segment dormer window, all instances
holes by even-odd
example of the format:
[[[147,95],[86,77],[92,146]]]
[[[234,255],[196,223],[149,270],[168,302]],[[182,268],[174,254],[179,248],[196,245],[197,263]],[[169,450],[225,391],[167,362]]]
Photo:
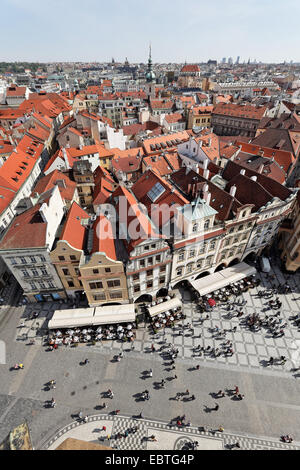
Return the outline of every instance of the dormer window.
[[[204,229],[207,230],[208,229],[210,224],[210,220],[208,219],[207,219],[204,224]]]

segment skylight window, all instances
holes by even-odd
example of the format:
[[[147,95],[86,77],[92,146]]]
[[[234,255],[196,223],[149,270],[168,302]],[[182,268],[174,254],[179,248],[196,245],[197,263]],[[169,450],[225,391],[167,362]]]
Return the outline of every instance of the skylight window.
[[[148,191],[147,195],[151,200],[153,202],[156,200],[165,192],[165,188],[158,182]]]

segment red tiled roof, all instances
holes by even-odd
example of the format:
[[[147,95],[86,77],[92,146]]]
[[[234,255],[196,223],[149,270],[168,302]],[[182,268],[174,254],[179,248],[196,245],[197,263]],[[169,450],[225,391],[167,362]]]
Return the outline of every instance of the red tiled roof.
[[[93,204],[95,205],[104,204],[113,192],[117,184],[112,177],[108,171],[108,170],[103,167],[99,166],[94,173],[94,181],[95,185],[93,195]]]
[[[117,261],[117,257],[115,243],[115,236],[112,225],[109,219],[107,219],[102,213],[95,222],[93,229],[94,233],[92,253],[101,252],[105,253],[107,257],[113,260]]]
[[[68,213],[66,221],[60,239],[66,241],[74,248],[79,250],[83,250],[84,246],[86,233],[86,229],[81,223],[81,219],[89,219],[88,213],[83,210],[75,201],[73,203]]]
[[[174,114],[169,114],[165,116],[165,120],[169,123],[185,122],[185,118],[179,113],[172,113]]]
[[[59,188],[62,198],[67,201],[72,201],[76,187],[76,183],[70,179],[66,173],[63,173],[58,170],[55,170],[49,174],[42,177],[37,183],[32,191],[31,196],[32,196],[36,193],[41,194],[47,191],[52,188],[57,184]],[[64,181],[64,185],[58,183]]]
[[[266,107],[263,106],[257,107],[250,105],[242,105],[232,104],[220,103],[215,106],[213,112],[214,115],[218,114],[221,115],[231,116],[240,118],[243,117],[250,119],[254,119],[259,120],[263,117],[266,110]]]
[[[26,87],[21,87],[14,85],[10,85],[6,90],[6,96],[9,97],[15,96],[16,97],[25,97],[26,91]]]
[[[242,151],[248,154],[255,155],[262,154],[264,157],[272,159],[273,158],[284,170],[287,174],[289,169],[295,162],[295,158],[292,152],[285,151],[283,150],[279,150],[267,147],[262,147],[258,145],[250,144],[245,144],[247,143],[237,141],[237,145],[241,145],[241,151]]]
[[[181,72],[185,73],[192,72],[200,72],[200,67],[198,65],[194,64],[187,64],[182,67]]]
[[[143,146],[146,154],[149,155],[154,154],[161,153],[162,150],[170,151],[170,149],[176,149],[179,144],[176,141],[177,138],[180,142],[180,143],[185,142],[189,140],[189,134],[185,131],[181,131],[179,132],[175,132],[170,134],[162,135],[155,137],[148,138],[143,141]],[[156,146],[156,144],[160,146],[158,149],[151,148],[151,144],[152,145]],[[165,145],[165,148],[161,147],[161,144]],[[173,140],[176,143],[172,143]],[[168,141],[170,144],[172,145],[168,145]]]
[[[46,242],[47,227],[47,223],[43,220],[39,211],[41,204],[40,203],[15,218],[2,239],[0,243],[0,250],[20,248],[40,247],[44,247]]]

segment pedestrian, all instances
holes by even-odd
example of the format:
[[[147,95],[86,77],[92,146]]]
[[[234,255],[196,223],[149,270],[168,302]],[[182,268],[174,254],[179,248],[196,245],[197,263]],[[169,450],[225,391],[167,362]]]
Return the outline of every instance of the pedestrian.
[[[196,370],[199,370],[200,368],[200,366],[198,364],[196,367]]]
[[[214,409],[216,411],[218,411],[219,407],[219,406],[217,403]]]
[[[115,414],[117,415],[120,411],[121,410],[115,410]]]
[[[102,431],[106,431],[106,426],[103,426],[102,429]]]

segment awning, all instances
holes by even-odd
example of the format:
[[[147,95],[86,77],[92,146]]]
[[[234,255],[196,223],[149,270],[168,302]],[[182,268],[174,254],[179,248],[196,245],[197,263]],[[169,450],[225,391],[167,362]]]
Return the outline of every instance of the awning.
[[[227,286],[228,285],[243,279],[251,275],[256,273],[256,269],[243,262],[228,268],[223,269],[223,270],[196,280],[190,281],[193,287],[198,291],[201,296],[209,294],[211,292],[218,290]]]
[[[118,323],[134,322],[136,318],[135,308],[135,304],[123,304],[121,305],[114,305],[98,307],[95,308],[95,314],[93,320],[93,325],[109,324]]]
[[[65,328],[87,326],[92,325],[92,323],[94,312],[94,308],[78,308],[80,309],[56,310],[51,319],[48,323],[48,329],[54,329]]]
[[[174,297],[173,299],[166,301],[160,303],[152,307],[148,307],[148,311],[151,317],[153,317],[159,314],[159,313],[163,313],[171,309],[177,308],[178,307],[182,307],[182,303],[180,299],[178,297]]]

